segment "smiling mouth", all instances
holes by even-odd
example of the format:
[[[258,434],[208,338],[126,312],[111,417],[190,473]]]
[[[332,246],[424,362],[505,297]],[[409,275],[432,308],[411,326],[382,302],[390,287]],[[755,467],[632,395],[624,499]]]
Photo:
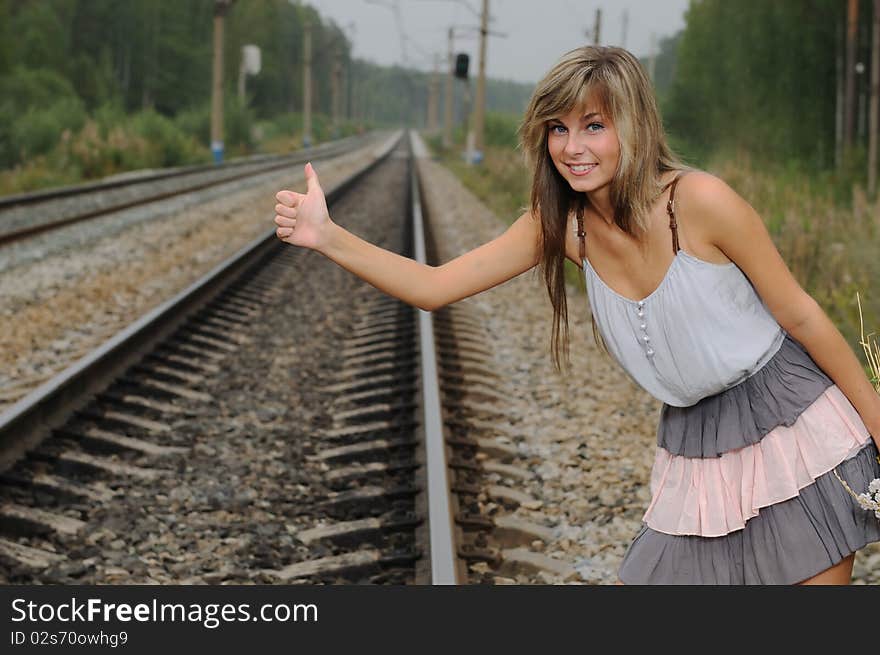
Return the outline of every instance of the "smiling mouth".
[[[565,164],[573,174],[582,175],[587,173],[594,169],[599,164]]]

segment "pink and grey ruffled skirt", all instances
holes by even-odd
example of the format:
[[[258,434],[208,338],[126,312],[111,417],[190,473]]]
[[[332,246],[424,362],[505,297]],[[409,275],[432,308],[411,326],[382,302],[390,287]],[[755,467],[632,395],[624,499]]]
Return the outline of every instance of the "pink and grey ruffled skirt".
[[[643,518],[644,523],[623,558],[618,577],[627,584],[794,584],[829,568],[868,543],[880,540],[880,522],[871,511],[863,510],[835,476],[835,471],[857,493],[865,491],[871,479],[880,477],[877,448],[854,407],[797,341],[787,335],[780,349],[757,373],[735,386],[686,408],[663,405],[658,433],[658,446],[651,476],[652,500]]]

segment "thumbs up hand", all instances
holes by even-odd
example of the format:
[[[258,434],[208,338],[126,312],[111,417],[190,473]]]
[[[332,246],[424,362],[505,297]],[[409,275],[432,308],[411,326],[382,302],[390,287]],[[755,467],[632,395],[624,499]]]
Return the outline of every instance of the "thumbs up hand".
[[[324,193],[320,186],[317,174],[309,162],[304,168],[307,188],[305,194],[287,190],[280,191],[275,195],[278,202],[275,207],[276,213],[275,219],[277,237],[283,241],[290,244],[319,250],[326,238],[332,224],[327,207]]]

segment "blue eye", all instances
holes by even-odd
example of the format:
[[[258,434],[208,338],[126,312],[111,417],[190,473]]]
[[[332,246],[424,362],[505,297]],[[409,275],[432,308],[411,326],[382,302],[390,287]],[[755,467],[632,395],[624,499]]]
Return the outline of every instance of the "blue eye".
[[[565,133],[566,128],[560,124],[550,125],[549,129],[550,133],[555,134],[561,134]]]
[[[587,127],[587,130],[594,133],[602,129],[604,129],[604,125],[600,124],[602,123],[592,122],[594,123],[590,123]],[[598,128],[597,130],[591,130],[594,126]]]

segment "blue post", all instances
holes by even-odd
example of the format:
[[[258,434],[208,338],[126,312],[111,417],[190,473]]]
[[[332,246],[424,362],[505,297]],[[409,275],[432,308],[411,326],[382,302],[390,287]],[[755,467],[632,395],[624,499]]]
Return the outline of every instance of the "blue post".
[[[211,141],[211,150],[213,155],[214,163],[219,164],[223,162],[224,150],[224,141]]]

